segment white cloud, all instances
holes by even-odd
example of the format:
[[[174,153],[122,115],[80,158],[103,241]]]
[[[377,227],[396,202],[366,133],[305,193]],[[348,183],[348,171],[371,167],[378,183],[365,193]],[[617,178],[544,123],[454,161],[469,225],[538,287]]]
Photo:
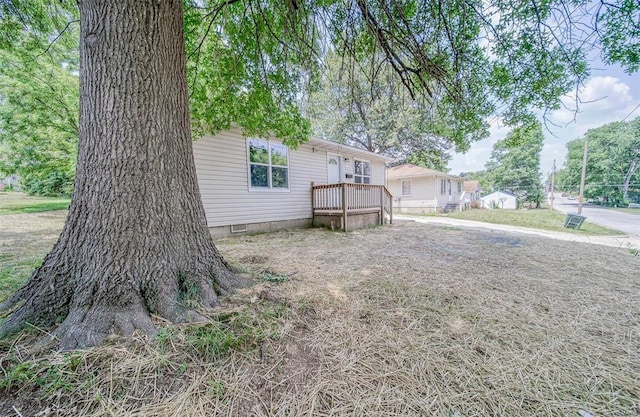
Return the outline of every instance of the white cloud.
[[[598,127],[610,122],[622,119],[633,110],[637,103],[632,96],[630,87],[618,78],[610,76],[598,76],[589,79],[583,88],[577,92],[577,101],[575,91],[563,98],[564,107],[551,113],[549,119],[563,128],[571,128],[578,137],[583,134],[589,129]]]
[[[545,144],[541,153],[541,171],[545,177],[552,169],[553,160],[555,159],[557,168],[561,168],[566,156],[566,143],[581,136],[589,129],[598,127],[611,122],[621,120],[631,113],[638,105],[640,101],[640,93],[637,85],[629,84],[631,77],[624,81],[617,77],[609,76],[597,76],[589,79],[584,86],[578,93],[578,109],[576,113],[576,97],[575,93],[566,96],[563,100],[566,107],[553,112],[548,116],[550,123],[545,124],[549,131],[545,130]],[[490,155],[493,145],[496,141],[505,137],[511,129],[503,125],[501,119],[496,119],[490,126],[490,137],[482,141],[472,144],[467,154],[455,154],[449,164],[452,173],[468,172],[482,170]],[[629,118],[640,116],[639,108]]]

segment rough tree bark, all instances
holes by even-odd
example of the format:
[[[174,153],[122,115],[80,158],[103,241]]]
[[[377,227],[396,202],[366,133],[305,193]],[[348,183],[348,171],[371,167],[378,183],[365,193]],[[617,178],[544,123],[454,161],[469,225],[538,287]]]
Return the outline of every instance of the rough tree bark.
[[[219,294],[230,291],[241,283],[218,253],[209,234],[197,184],[190,133],[181,0],[80,0],[81,22],[80,122],[78,160],[75,186],[67,220],[59,240],[29,281],[0,307],[12,312],[0,328],[0,337],[14,332],[28,322],[43,325],[59,324],[54,333],[64,350],[97,345],[112,333],[131,335],[136,329],[153,335],[155,328],[149,315],[156,314],[175,322],[185,321],[198,314],[190,310],[191,300],[205,307],[215,306]]]

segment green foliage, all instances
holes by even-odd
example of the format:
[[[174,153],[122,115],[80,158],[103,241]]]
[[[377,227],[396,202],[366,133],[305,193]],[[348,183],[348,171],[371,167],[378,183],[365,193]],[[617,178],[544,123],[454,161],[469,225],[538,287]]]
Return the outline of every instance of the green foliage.
[[[263,281],[281,283],[279,282],[284,282],[287,278],[287,276],[283,274],[279,274],[272,272],[267,271],[262,274],[261,278]]]
[[[240,125],[247,136],[267,136],[272,134],[280,138],[289,146],[294,148],[301,142],[307,139],[310,133],[310,124],[301,114],[296,105],[296,98],[305,80],[311,82],[315,72],[306,71],[316,67],[314,53],[317,48],[314,24],[308,25],[311,18],[309,9],[301,8],[298,13],[292,13],[289,3],[277,1],[257,2],[228,2],[222,5],[217,1],[187,1],[184,14],[185,24],[185,40],[188,57],[188,75],[193,123],[197,134],[216,132],[230,127],[232,123]]]
[[[507,191],[517,195],[521,203],[526,202],[535,203],[538,208],[544,199],[542,188],[540,166],[540,153],[542,149],[544,137],[540,123],[536,122],[527,126],[514,129],[506,138],[495,143],[489,160],[485,166],[486,171],[480,184],[484,183],[483,189],[487,192],[498,190]]]
[[[328,70],[323,74],[321,88],[317,93],[312,94],[307,105],[307,113],[311,119],[315,133],[325,139],[344,143],[395,158],[400,163],[406,162],[439,170],[444,171],[450,156],[449,151],[455,143],[464,149],[468,140],[479,139],[482,133],[474,132],[454,131],[465,128],[465,121],[461,120],[446,121],[437,119],[436,103],[413,100],[397,75],[390,69],[379,68],[378,77],[372,80],[372,67],[381,66],[382,57],[374,56],[363,62],[349,62],[351,73],[344,68],[345,63],[335,56],[328,60]],[[478,137],[466,137],[477,133]]]
[[[372,1],[250,1],[185,0],[184,5],[185,41],[192,116],[195,134],[213,133],[237,123],[247,135],[265,136],[273,133],[292,148],[309,137],[311,126],[298,107],[299,98],[311,96],[314,109],[310,113],[319,132],[335,140],[366,144],[367,148],[386,153],[412,163],[444,170],[450,146],[464,151],[472,141],[486,136],[485,117],[499,110],[507,122],[514,125],[533,121],[532,108],[553,109],[560,105],[559,98],[588,75],[585,44],[596,36],[607,62],[620,62],[630,72],[638,70],[638,4],[634,0],[619,0],[594,6],[588,2],[496,2],[410,0],[402,2]],[[77,105],[77,9],[74,1],[55,2],[12,0],[0,3],[0,68],[6,79],[0,81],[2,108],[2,171],[19,172],[26,191],[41,194],[69,194],[75,156]],[[584,28],[594,15],[599,28]],[[322,85],[320,96],[312,94]]]
[[[640,68],[640,2],[633,0],[619,0],[612,3],[606,2],[600,3],[599,7],[603,8],[598,15],[598,23],[604,29],[598,31],[603,47],[603,54],[605,62],[609,64],[618,63],[630,73],[637,72]]]
[[[57,6],[45,7],[38,2],[27,6],[43,32],[21,32],[9,33],[4,29],[0,33],[0,71],[0,175],[18,174],[22,190],[30,194],[43,195],[70,195],[72,190],[76,164],[78,130],[77,126],[78,112],[78,46],[78,23],[68,23],[68,19],[73,19],[73,15],[57,10]],[[11,15],[3,15],[3,20],[8,20],[10,26],[17,24]],[[20,2],[11,2],[0,7],[4,11]],[[43,14],[51,13],[58,17],[48,17],[42,22]],[[12,42],[7,45],[8,36]],[[57,36],[54,43],[50,41]]]
[[[71,392],[76,389],[79,382],[78,376],[75,371],[81,363],[81,359],[79,355],[73,353],[63,354],[59,362],[52,363],[47,361],[27,361],[21,362],[12,357],[6,358],[6,363],[3,364],[5,372],[4,378],[0,379],[0,390],[27,386],[31,385],[43,389],[45,393],[50,394],[59,393],[60,391]]]
[[[183,328],[169,327],[161,330],[156,337],[156,343],[163,348],[175,344],[183,345],[192,354],[212,360],[219,359],[235,351],[242,352],[248,352],[255,349],[267,338],[276,337],[280,327],[279,320],[286,313],[287,307],[283,304],[277,302],[260,304],[248,307],[239,312],[220,314],[214,317],[212,321],[202,324],[195,324]]]
[[[198,300],[200,299],[201,291],[196,282],[189,276],[179,275],[178,278],[178,287],[179,301],[184,307],[189,308],[198,308]]]
[[[640,202],[640,117],[628,122],[613,122],[588,131],[583,138],[573,140],[567,144],[568,152],[564,167],[557,175],[558,190],[574,194],[578,192],[581,176],[584,151],[584,140],[588,140],[588,159],[584,194],[585,198],[597,200],[608,205],[625,205],[630,201]]]

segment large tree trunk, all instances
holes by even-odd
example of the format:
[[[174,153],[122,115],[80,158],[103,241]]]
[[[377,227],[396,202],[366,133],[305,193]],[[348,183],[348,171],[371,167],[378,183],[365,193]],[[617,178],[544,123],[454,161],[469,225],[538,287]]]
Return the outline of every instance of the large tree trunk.
[[[193,310],[194,305],[209,307],[217,303],[217,296],[236,287],[240,282],[217,252],[208,230],[197,184],[190,133],[181,0],[80,0],[79,4],[81,17],[80,128],[76,182],[67,220],[58,242],[25,286],[8,299],[0,309],[16,308],[0,329],[0,336],[16,331],[27,322],[48,325],[61,321],[54,333],[63,349],[80,348],[97,344],[111,333],[130,335],[137,329],[152,335],[155,329],[149,314],[156,314],[175,322],[184,321],[198,316]]]

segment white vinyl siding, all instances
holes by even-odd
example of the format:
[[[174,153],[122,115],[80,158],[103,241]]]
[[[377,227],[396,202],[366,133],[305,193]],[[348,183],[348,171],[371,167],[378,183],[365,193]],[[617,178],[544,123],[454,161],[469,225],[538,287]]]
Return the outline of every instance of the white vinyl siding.
[[[459,183],[457,180],[438,176],[427,176],[414,177],[406,179],[396,178],[389,179],[387,186],[392,195],[398,199],[397,208],[408,208],[420,210],[443,208],[449,203],[459,204],[459,199],[462,194],[457,192],[458,186],[452,183]],[[410,194],[406,195],[408,182],[410,182],[409,190]]]
[[[297,150],[289,150],[289,192],[275,192],[269,189],[250,189],[248,162],[247,140],[237,128],[213,136],[206,136],[193,143],[196,168],[200,190],[209,227],[311,218],[311,183],[320,184],[327,184],[327,153],[308,143],[301,144]],[[371,184],[384,184],[384,162],[373,160]],[[343,152],[339,157],[351,159],[352,163],[355,156]],[[271,139],[274,144],[281,142]]]
[[[419,212],[423,211],[427,212],[435,210],[438,202],[436,197],[439,190],[436,186],[436,182],[434,178],[429,176],[400,180],[402,179],[390,179],[387,186],[392,195],[398,199],[394,204],[394,209],[407,208]],[[403,195],[403,190],[407,190],[404,185],[405,181],[410,183],[410,195]]]

